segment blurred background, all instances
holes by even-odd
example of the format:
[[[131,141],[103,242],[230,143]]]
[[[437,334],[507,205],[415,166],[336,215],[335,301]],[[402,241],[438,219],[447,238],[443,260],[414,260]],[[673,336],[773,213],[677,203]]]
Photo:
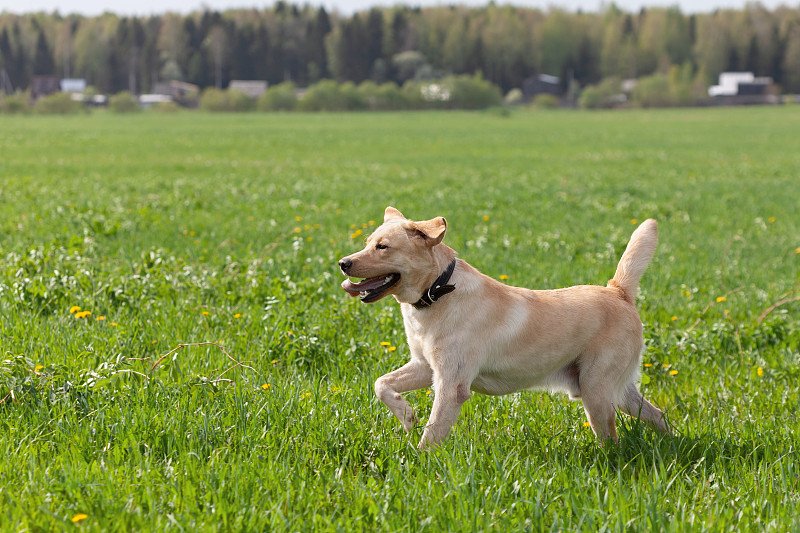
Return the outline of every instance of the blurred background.
[[[271,5],[247,6],[240,0],[220,0],[199,6],[177,2],[145,2],[113,5],[96,0],[33,0],[22,5],[0,4],[0,91],[6,97],[0,109],[15,109],[56,93],[67,93],[72,101],[101,106],[119,92],[140,107],[169,103],[197,108],[206,89],[216,89],[208,98],[224,110],[248,110],[272,88],[280,86],[283,103],[264,103],[261,108],[294,108],[309,88],[326,79],[339,102],[321,108],[364,109],[399,109],[429,106],[478,108],[503,102],[510,105],[538,102],[549,107],[606,107],[738,104],[774,104],[795,100],[800,90],[800,8],[770,3],[750,3],[712,0],[668,6],[630,1],[617,4],[589,0],[550,5],[524,0],[515,5],[464,3],[383,6],[369,0],[342,0],[328,4],[294,4],[280,1]],[[458,75],[473,81],[466,91],[485,92],[487,82],[493,95],[465,104],[451,105]],[[412,83],[405,95],[396,90]]]

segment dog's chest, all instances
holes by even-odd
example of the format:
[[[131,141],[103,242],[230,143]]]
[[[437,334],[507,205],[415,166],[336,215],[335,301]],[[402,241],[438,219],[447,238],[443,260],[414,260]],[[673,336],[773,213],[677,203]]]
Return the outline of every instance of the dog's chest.
[[[402,311],[404,322],[404,326],[408,342],[412,349],[422,349],[425,345],[429,345],[436,342],[436,339],[441,336],[442,332],[447,329],[451,329],[446,327],[447,318],[442,316],[433,309],[428,309],[421,311],[417,311],[409,306],[404,305]]]
[[[431,366],[436,366],[434,359],[437,355],[448,351],[445,347],[452,347],[460,342],[465,333],[462,329],[457,316],[447,312],[443,309],[427,309],[418,312],[409,306],[403,305],[403,312],[404,326],[409,346],[414,356],[424,358]]]
[[[409,341],[420,341],[426,337],[426,334],[433,330],[429,320],[424,320],[424,317],[419,317],[420,313],[417,313],[403,306],[402,311],[405,331]]]

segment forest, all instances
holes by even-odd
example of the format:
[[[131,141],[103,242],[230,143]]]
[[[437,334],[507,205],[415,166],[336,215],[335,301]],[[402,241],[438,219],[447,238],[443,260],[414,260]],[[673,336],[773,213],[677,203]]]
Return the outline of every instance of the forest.
[[[181,80],[204,87],[226,88],[232,79],[265,80],[271,85],[287,81],[301,87],[326,79],[358,84],[368,80],[378,83],[433,79],[446,76],[478,73],[505,92],[521,87],[522,81],[538,73],[558,76],[564,89],[569,85],[584,87],[609,79],[638,78],[677,71],[701,88],[715,82],[720,72],[743,70],[770,77],[786,93],[800,93],[800,8],[781,7],[771,11],[757,3],[740,10],[718,10],[711,13],[685,14],[678,8],[648,8],[632,14],[612,4],[600,12],[572,12],[554,8],[543,10],[490,4],[479,8],[456,6],[420,8],[403,6],[370,9],[347,17],[320,7],[301,6],[280,1],[267,9],[206,10],[184,15],[171,13],[145,17],[124,17],[109,13],[93,17],[54,13],[0,14],[0,71],[5,92],[27,90],[34,76],[83,78],[99,92],[112,94],[122,91],[138,94],[150,92],[158,81]]]

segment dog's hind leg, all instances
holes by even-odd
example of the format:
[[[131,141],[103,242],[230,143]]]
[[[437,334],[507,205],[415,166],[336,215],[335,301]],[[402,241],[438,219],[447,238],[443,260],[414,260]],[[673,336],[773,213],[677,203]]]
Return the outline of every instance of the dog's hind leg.
[[[617,443],[618,439],[615,423],[616,415],[613,403],[607,398],[600,394],[595,394],[584,392],[582,399],[585,413],[593,431],[597,437],[603,443],[609,439]]]
[[[615,422],[616,418],[614,382],[618,371],[615,366],[615,358],[608,355],[614,353],[609,350],[600,350],[585,357],[577,370],[579,389],[585,413],[595,435],[604,444],[609,438],[617,443],[618,439]]]
[[[392,412],[401,422],[406,431],[411,431],[417,420],[413,409],[401,394],[402,393],[431,386],[433,377],[432,372],[428,364],[423,360],[415,358],[401,368],[380,377],[375,383],[375,394]]]
[[[641,419],[660,431],[668,434],[672,432],[664,417],[664,413],[649,402],[643,396],[639,391],[634,383],[629,383],[625,389],[622,404],[618,406],[621,410],[631,416]]]

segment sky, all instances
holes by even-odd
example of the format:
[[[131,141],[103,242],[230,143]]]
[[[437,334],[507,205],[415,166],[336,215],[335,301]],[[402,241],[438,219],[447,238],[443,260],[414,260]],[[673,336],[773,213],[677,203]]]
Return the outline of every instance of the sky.
[[[50,12],[57,11],[63,15],[74,13],[92,16],[108,11],[122,15],[148,15],[168,12],[186,13],[207,8],[221,10],[236,8],[268,8],[275,4],[272,0],[50,0],[0,0],[0,12],[27,13],[41,11]],[[329,11],[347,15],[376,6],[391,6],[397,4],[416,6],[428,6],[457,4],[475,6],[485,5],[487,0],[301,0],[294,2],[288,0],[287,3],[308,4],[314,6],[323,6]],[[683,13],[696,13],[709,12],[719,8],[729,8],[742,9],[748,0],[614,0],[615,5],[627,11],[638,12],[642,7],[667,6],[678,5]],[[610,3],[607,0],[496,0],[497,5],[509,3],[520,6],[537,7],[543,9],[553,6],[573,11],[580,9],[589,12],[597,12]],[[761,0],[761,4],[771,10],[780,5],[799,6],[798,0]]]

